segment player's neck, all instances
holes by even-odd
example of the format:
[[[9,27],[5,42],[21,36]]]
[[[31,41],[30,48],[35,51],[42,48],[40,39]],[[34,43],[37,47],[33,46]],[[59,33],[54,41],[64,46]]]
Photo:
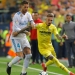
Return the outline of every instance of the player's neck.
[[[27,11],[25,12],[21,11],[24,16]]]
[[[47,27],[48,26],[52,25],[50,23],[46,23]]]

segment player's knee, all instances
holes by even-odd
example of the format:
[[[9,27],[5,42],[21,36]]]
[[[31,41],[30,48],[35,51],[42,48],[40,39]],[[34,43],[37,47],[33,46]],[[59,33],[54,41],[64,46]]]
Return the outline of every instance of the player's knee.
[[[31,52],[30,48],[26,47],[25,47],[23,51],[23,53],[27,55],[27,54],[31,54]]]
[[[18,55],[16,56],[23,57],[23,53],[21,52],[17,52],[16,54]]]
[[[25,58],[30,59],[32,56],[32,54],[29,54],[25,55]]]
[[[22,60],[23,58],[24,57],[16,56],[20,59],[18,60]]]
[[[48,56],[48,59],[52,60],[53,59],[53,55],[49,55],[51,56]]]
[[[19,53],[17,53],[17,57],[18,56],[20,60],[23,59],[23,54]]]
[[[24,59],[22,58],[24,57],[20,57],[20,60]]]

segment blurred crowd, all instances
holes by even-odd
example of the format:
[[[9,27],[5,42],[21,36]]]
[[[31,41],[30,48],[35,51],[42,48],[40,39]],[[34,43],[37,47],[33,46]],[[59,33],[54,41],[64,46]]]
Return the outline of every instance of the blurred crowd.
[[[74,18],[75,16],[75,1],[73,0],[26,0],[29,1],[30,5],[29,12],[32,13],[34,11],[38,11],[39,15],[40,13],[40,17],[43,21],[44,20],[47,13],[48,12],[53,12],[55,15],[55,24],[58,25],[59,21],[63,23],[64,23],[64,19],[65,21],[64,16],[68,13],[70,13],[74,15]],[[23,0],[10,0],[12,1],[8,0],[0,0],[0,23],[6,23],[11,21],[11,14],[18,11],[19,9],[20,11],[20,2]],[[56,23],[56,19],[58,18],[58,20]],[[75,18],[73,19],[75,22]]]
[[[62,25],[66,22],[65,17],[65,15],[69,13],[70,14],[72,15],[72,21],[75,22],[75,0],[26,0],[29,1],[30,4],[29,11],[31,13],[34,20],[36,22],[35,20],[39,18],[41,21],[42,22],[43,20],[44,22],[47,14],[48,13],[54,13],[55,17],[54,18],[53,23],[57,28],[60,35],[60,30],[58,28],[62,29]],[[3,24],[8,23],[10,27],[9,29],[7,26],[5,30],[0,29],[0,56],[7,56],[8,54],[9,49],[11,48],[10,39],[10,35],[12,31],[12,18],[15,12],[19,11],[20,9],[20,2],[23,0],[0,0],[0,24]],[[55,49],[57,56],[57,58],[62,59],[62,58],[66,59],[67,57],[67,52],[65,46],[65,40],[63,40],[63,44],[60,44],[60,42],[53,34],[52,39],[52,43]],[[39,64],[38,58],[39,60],[38,56],[39,57],[41,58],[41,62],[43,62],[43,58],[40,54],[36,54],[40,52],[37,51],[31,51],[33,52],[33,58],[32,56],[33,62],[34,63],[36,59],[37,64],[38,62]],[[34,40],[37,40],[36,36],[35,39],[33,34],[32,37],[31,36],[29,40],[31,43],[31,45],[33,47],[32,44],[33,46],[33,43],[35,44],[34,45],[36,44],[37,45],[37,42],[35,43],[34,42]],[[37,48],[38,48],[39,47],[35,46],[34,47],[36,47],[36,48],[32,48],[32,49],[33,50],[35,49],[38,50]],[[34,15],[35,13],[35,17]],[[29,36],[28,37],[29,39]]]

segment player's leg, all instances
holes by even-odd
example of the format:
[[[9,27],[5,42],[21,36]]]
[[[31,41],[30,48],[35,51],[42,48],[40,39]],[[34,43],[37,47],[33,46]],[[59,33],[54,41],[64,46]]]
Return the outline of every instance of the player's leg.
[[[52,60],[48,59],[48,57],[51,53],[55,58],[56,56],[56,54],[53,47],[50,48],[52,49],[48,51],[47,54],[46,58],[49,60],[46,62],[46,66],[53,64],[55,62]]]
[[[47,70],[47,66],[53,64],[54,63],[51,59],[50,61],[47,57],[52,53],[48,50],[42,49],[39,49],[40,54],[44,56],[45,58],[46,56],[47,62],[46,63],[42,63],[43,72],[44,71],[46,71]]]
[[[43,72],[44,70],[46,73],[47,70],[47,66],[53,64],[53,61],[52,60],[48,60],[46,63],[42,63]]]
[[[60,63],[58,59],[51,54],[48,56],[48,59],[52,60],[57,66],[66,72],[71,75],[75,75],[75,74],[70,71],[61,63]]]
[[[53,60],[56,65],[63,70],[68,73],[72,75],[72,72],[71,72],[61,63],[59,61],[56,57],[56,54],[53,48],[51,51],[51,53],[53,56]],[[73,75],[74,75],[74,74],[73,73]]]
[[[27,39],[26,39],[22,40],[23,45],[21,46],[25,49],[23,49],[23,53],[25,54],[25,58],[24,59],[22,71],[20,75],[27,75],[27,71],[26,71],[29,65],[30,60],[32,55],[31,52],[30,44],[29,43]],[[25,44],[24,42],[25,41]]]
[[[50,61],[47,57],[52,53],[48,50],[41,50],[40,53],[41,54],[45,57],[46,57],[47,61],[46,63],[42,63],[42,65],[43,71],[47,71],[47,66],[53,64],[54,63],[51,59]]]
[[[7,69],[6,70],[8,75],[12,74],[11,73],[11,68],[13,64],[14,64],[23,58],[23,53],[21,48],[21,44],[20,44],[19,40],[15,39],[16,40],[12,39],[12,42],[13,48],[15,51],[17,55],[17,56],[12,59],[7,65]]]
[[[75,75],[75,74],[74,74],[67,69],[63,64],[59,62],[59,60],[55,57],[55,52],[52,49],[51,51],[47,51],[44,54],[45,57],[48,58],[48,61],[46,62],[47,63],[42,65],[43,66],[43,69],[45,71],[47,70],[47,66],[52,64],[52,63],[55,63],[58,67],[67,72],[67,73],[71,75]],[[52,55],[52,54],[54,54]],[[54,55],[54,56],[53,56]]]

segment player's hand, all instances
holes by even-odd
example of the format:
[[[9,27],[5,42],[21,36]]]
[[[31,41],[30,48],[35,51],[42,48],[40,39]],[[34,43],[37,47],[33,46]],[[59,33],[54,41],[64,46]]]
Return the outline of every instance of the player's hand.
[[[74,44],[75,46],[75,42],[74,40]]]
[[[26,31],[25,30],[25,34],[28,36],[30,36],[30,32]]]
[[[64,45],[63,44],[63,42],[60,42],[60,46]]]
[[[68,36],[64,34],[62,37],[62,38],[67,39],[68,39]]]
[[[13,32],[12,34],[15,38],[18,34],[18,32]]]

